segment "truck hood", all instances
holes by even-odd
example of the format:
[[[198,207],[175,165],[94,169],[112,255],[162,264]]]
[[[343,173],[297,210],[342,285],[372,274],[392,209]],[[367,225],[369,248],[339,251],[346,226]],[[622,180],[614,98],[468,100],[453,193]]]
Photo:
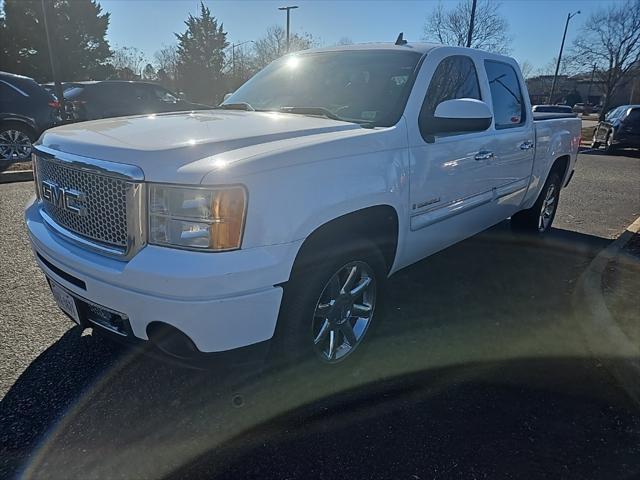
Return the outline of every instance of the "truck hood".
[[[229,163],[247,163],[247,159],[254,157],[264,159],[266,153],[285,150],[331,138],[357,135],[374,131],[355,124],[323,118],[272,112],[256,112],[210,110],[205,111],[158,114],[97,120],[62,126],[46,131],[39,140],[39,144],[56,151],[90,158],[139,166],[145,174],[145,179],[152,181],[198,183],[222,161]]]

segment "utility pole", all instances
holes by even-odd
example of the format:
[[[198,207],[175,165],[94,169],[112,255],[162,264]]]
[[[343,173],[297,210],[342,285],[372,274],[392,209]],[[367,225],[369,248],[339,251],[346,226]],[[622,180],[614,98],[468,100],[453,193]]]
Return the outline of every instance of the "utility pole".
[[[578,10],[577,12],[571,13],[568,14],[565,26],[559,53],[552,85],[548,103],[552,104],[553,97],[556,85],[560,64],[567,32],[569,21],[576,15],[582,13]]]
[[[475,18],[477,4],[477,0],[473,0],[472,3],[470,21],[468,32],[467,39],[466,47],[470,48],[472,43],[473,34]]]
[[[586,103],[591,103],[589,99],[592,88],[593,83],[596,69],[596,64],[594,64],[593,67],[592,73],[589,85],[587,92],[587,96]]]
[[[48,5],[54,5],[46,0],[41,0],[41,4],[44,22],[45,34],[47,42],[52,78],[54,82],[54,88],[60,107],[59,106],[61,115],[64,119],[64,97],[62,87],[57,74],[56,67],[56,63],[54,59],[54,53],[52,47],[51,39],[48,24]]]
[[[297,7],[299,6],[288,6],[284,7],[280,7],[277,9],[281,10],[285,10],[286,12],[286,43],[287,53],[289,52],[290,46],[290,10],[299,8]]]
[[[249,40],[238,43],[233,43],[229,46],[224,49],[232,48],[232,71],[233,77],[235,80],[236,74],[236,69],[235,52],[235,48],[244,45],[248,43],[253,43],[255,44],[256,42],[252,40]]]

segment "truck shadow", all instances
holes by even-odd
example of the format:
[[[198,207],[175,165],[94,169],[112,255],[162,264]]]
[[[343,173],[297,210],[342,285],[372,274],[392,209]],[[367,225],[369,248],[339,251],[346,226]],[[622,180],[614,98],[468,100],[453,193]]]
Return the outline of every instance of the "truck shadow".
[[[621,425],[633,416],[609,376],[592,366],[596,363],[583,349],[572,300],[576,279],[610,240],[557,229],[545,240],[511,234],[506,222],[397,273],[388,283],[370,347],[351,368],[321,374],[306,365],[270,372],[251,372],[240,380],[235,371],[192,370],[158,362],[130,349],[105,342],[103,338],[71,329],[32,363],[0,402],[0,431],[2,435],[0,478],[26,467],[25,476],[81,477],[89,471],[98,476],[158,477],[199,458],[198,468],[212,461],[206,454],[217,446],[243,439],[242,432],[306,405],[344,402],[351,390],[372,384],[384,389],[385,382],[421,372],[433,379],[452,366],[469,365],[474,374],[466,380],[463,368],[455,375],[455,383],[438,384],[438,416],[428,424],[442,435],[496,405],[523,404],[539,415],[533,427],[538,433],[557,423],[557,412],[546,416],[538,409],[539,391],[573,378],[576,390],[562,396],[562,402],[588,403],[598,422],[615,422],[600,410],[612,405]],[[477,365],[490,365],[493,381],[503,372],[518,372],[507,376],[520,386],[507,392],[477,379],[477,372],[488,370]],[[243,466],[255,465],[261,477],[318,477],[323,471],[303,470],[287,474],[274,452],[277,466],[272,475],[251,460]],[[515,417],[499,431],[469,429],[477,447],[492,435],[511,435],[522,426]],[[237,473],[243,462],[230,450],[225,450],[228,462],[215,471],[236,473],[238,477],[252,477],[251,472]],[[441,445],[435,465],[455,473],[456,454]],[[442,402],[457,390],[477,406],[447,410]],[[311,455],[330,454],[319,430],[305,441],[318,441],[322,448]],[[582,437],[575,453],[592,459],[588,439]],[[409,395],[403,408],[426,411],[434,405],[413,403]],[[281,422],[264,428],[286,443]],[[518,437],[519,447],[530,463],[536,450],[526,450],[526,439]],[[524,374],[523,360],[534,363],[535,381]],[[384,436],[370,447],[370,453],[380,452],[387,440]],[[585,391],[601,389],[598,398],[575,396]],[[611,451],[619,446],[614,438],[607,435]],[[591,372],[586,376],[574,376],[576,369]],[[568,422],[578,422],[577,413],[569,415]],[[352,477],[361,477],[363,472],[355,467]],[[501,462],[498,454],[486,462]],[[459,434],[448,437],[465,443]],[[370,428],[362,422],[357,431]]]

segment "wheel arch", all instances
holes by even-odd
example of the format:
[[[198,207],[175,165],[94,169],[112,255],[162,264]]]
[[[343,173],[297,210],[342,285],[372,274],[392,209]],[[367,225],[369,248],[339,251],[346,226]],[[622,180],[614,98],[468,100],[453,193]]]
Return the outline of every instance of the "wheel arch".
[[[355,240],[362,238],[375,244],[380,250],[385,261],[386,273],[388,274],[394,263],[398,247],[399,229],[398,213],[393,206],[386,204],[381,204],[363,208],[334,218],[319,226],[308,235],[298,250],[294,261],[293,268],[299,267],[305,259],[311,264],[322,257],[328,250],[342,242]]]
[[[5,125],[14,123],[23,125],[27,127],[32,133],[37,140],[37,130],[34,123],[25,118],[14,116],[4,116],[0,118],[0,127]]]
[[[547,179],[552,172],[556,172],[561,176],[562,185],[566,185],[565,184],[567,178],[568,170],[570,163],[570,155],[564,155],[555,159],[547,175]]]

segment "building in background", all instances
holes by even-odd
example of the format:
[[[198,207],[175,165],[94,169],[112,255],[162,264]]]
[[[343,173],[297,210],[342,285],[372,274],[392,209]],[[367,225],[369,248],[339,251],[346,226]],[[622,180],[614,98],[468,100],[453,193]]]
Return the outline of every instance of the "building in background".
[[[557,80],[553,103],[573,105],[577,103],[587,103],[593,105],[602,105],[604,98],[604,92],[603,83],[596,78],[592,79],[591,72],[572,76],[560,75]],[[633,71],[619,86],[610,103],[611,108],[624,104],[640,104],[640,68]],[[539,75],[526,80],[532,105],[546,104],[553,80],[553,75]]]

